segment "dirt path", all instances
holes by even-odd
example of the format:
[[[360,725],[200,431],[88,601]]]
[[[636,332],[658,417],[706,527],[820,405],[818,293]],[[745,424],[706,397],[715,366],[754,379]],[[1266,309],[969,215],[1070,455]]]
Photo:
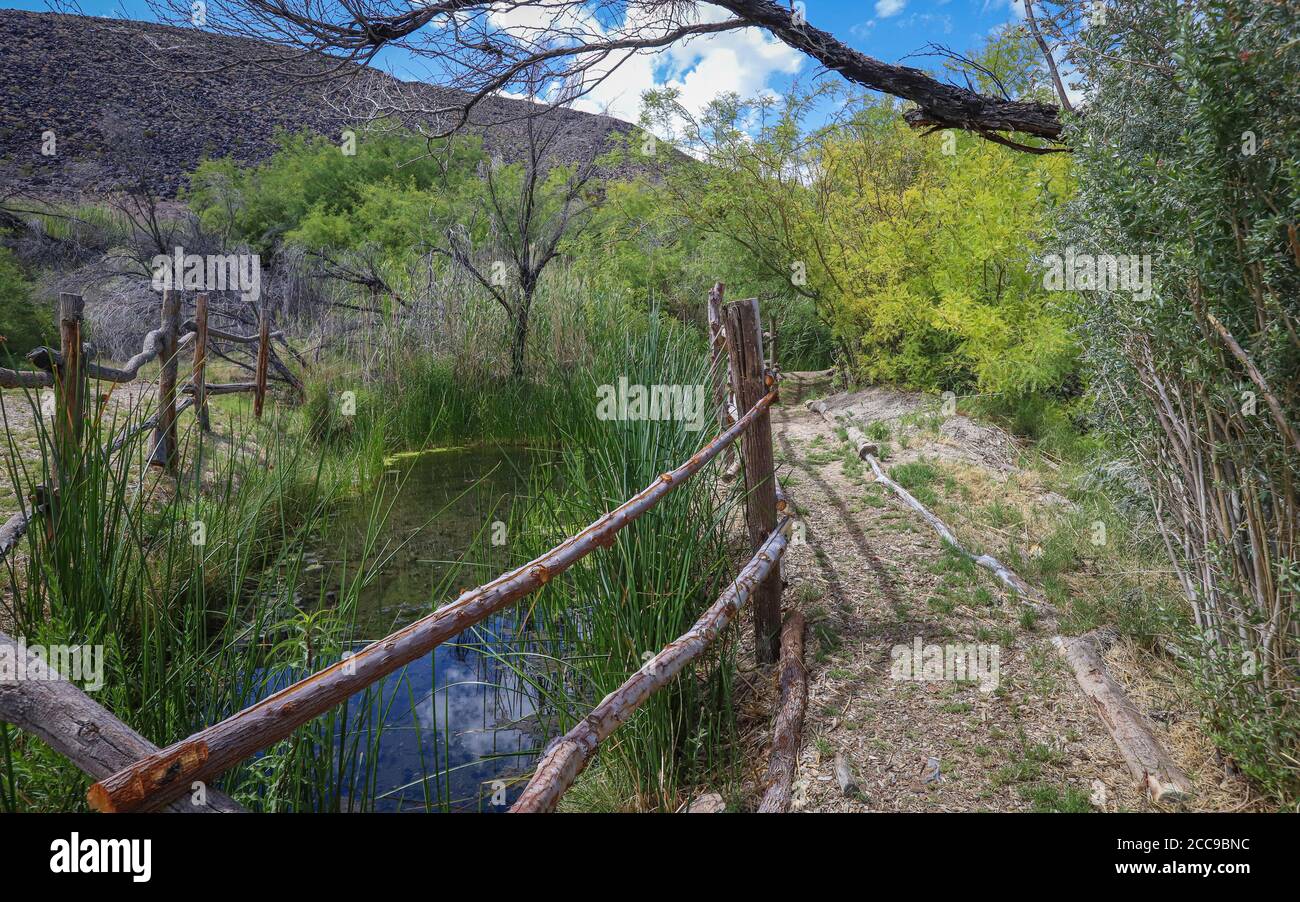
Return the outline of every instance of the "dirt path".
[[[1051,646],[1052,625],[1034,621],[994,578],[943,549],[931,529],[875,482],[822,418],[791,399],[773,415],[778,472],[800,518],[802,538],[786,555],[787,603],[799,606],[808,617],[809,699],[793,808],[810,811],[1053,810],[1144,810],[1150,807],[1134,786],[1116,747]],[[887,466],[925,456],[985,468],[994,478],[1014,467],[1014,443],[960,416],[929,442],[897,453]],[[894,671],[905,669],[902,652],[921,647],[923,662],[939,646],[981,646],[986,684],[949,678],[899,679]],[[915,414],[920,397],[870,390],[851,397],[861,424]],[[842,794],[834,774],[837,754],[847,761],[862,791],[856,798]],[[919,663],[910,674],[930,676]]]

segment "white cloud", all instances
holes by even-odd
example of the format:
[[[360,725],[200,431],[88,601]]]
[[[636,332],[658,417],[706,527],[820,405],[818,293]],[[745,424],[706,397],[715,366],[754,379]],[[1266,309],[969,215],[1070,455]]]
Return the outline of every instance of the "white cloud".
[[[906,5],[906,0],[877,0],[875,7],[875,13],[878,18],[887,18],[896,15],[902,11]]]
[[[587,73],[585,84],[591,89],[574,103],[576,108],[592,112],[601,112],[630,121],[639,119],[642,93],[653,88],[673,87],[679,91],[681,103],[696,114],[720,93],[733,92],[749,97],[767,88],[772,75],[796,73],[804,62],[804,55],[756,28],[696,36],[653,53],[617,54]],[[557,30],[594,37],[614,32],[579,7],[567,6],[557,10],[541,6],[521,6],[491,13],[493,24],[508,31],[524,42],[536,41]],[[719,21],[726,15],[719,8],[703,7],[700,14],[701,21]],[[634,18],[617,31],[637,31],[639,24]],[[632,6],[627,15],[640,18],[651,14]],[[881,0],[901,4],[905,0]]]

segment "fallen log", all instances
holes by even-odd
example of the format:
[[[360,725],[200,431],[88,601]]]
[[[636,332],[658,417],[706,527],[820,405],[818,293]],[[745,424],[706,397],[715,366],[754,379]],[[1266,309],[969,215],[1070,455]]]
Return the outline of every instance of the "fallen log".
[[[758,808],[759,813],[781,813],[788,812],[807,700],[807,675],[804,663],[804,643],[805,619],[801,612],[795,611],[789,615],[783,627],[781,641],[780,674],[781,699],[774,727],[772,749],[765,780],[767,788]]]
[[[844,428],[846,432],[847,440],[854,448],[860,460],[866,460],[868,456],[880,453],[878,445],[870,440],[853,423],[836,419],[830,413],[824,402],[817,400],[808,403],[808,409],[818,413],[832,425]]]
[[[10,723],[35,736],[93,778],[102,778],[146,756],[158,752],[157,748],[49,667],[42,658],[1,632],[0,651],[16,665],[0,670],[0,721]],[[242,807],[215,788],[207,788],[204,802],[195,805],[192,794],[169,805],[166,810],[183,813],[218,813],[243,811]]]
[[[993,556],[986,554],[977,556],[965,549],[948,526],[936,515],[923,505],[909,492],[886,474],[876,456],[877,448],[869,443],[867,448],[860,453],[861,458],[869,463],[878,482],[886,486],[909,507],[918,512],[944,542],[977,565],[989,570],[1005,585],[1015,593],[1040,608],[1047,609],[1039,592]],[[822,401],[809,402],[809,409],[820,414],[833,426],[843,425],[831,416]]]
[[[618,532],[646,512],[711,461],[722,449],[736,440],[777,398],[772,391],[734,424],[673,471],[666,473],[632,498],[538,558],[460,595],[456,600],[349,657],[322,670],[205,729],[98,782],[88,792],[89,803],[98,811],[130,811],[156,807],[181,795],[192,780],[210,780],[247,757],[292,734],[294,730],[401,667],[429,653],[433,648],[536,590],[598,548],[612,545]]]
[[[1070,666],[1081,689],[1091,702],[1110,733],[1139,786],[1144,788],[1152,801],[1164,804],[1185,800],[1193,794],[1193,785],[1190,779],[1176,764],[1156,739],[1149,724],[1118,683],[1111,677],[1098,646],[1091,633],[1072,638],[1057,636],[1051,640]]]
[[[16,370],[0,367],[0,388],[31,388],[52,387],[54,383],[52,374],[48,372]]]
[[[256,391],[257,385],[253,382],[244,382],[240,383],[205,383],[205,393],[209,396],[251,392]],[[186,384],[181,390],[183,394],[194,394],[196,390],[194,384]]]
[[[837,752],[834,759],[834,771],[837,784],[842,794],[849,798],[858,798],[861,794],[860,788],[847,759],[842,752]]]
[[[620,686],[612,692],[569,732],[551,744],[539,763],[525,790],[510,809],[511,813],[539,813],[553,811],[561,798],[586,766],[600,743],[625,722],[646,699],[673,679],[686,665],[700,656],[727,627],[748,599],[756,594],[785,551],[791,519],[785,516],[714,604],[700,617],[687,633],[670,643]]]
[[[17,545],[28,528],[37,511],[33,510],[15,512],[0,528],[0,562],[2,562]]]
[[[993,556],[986,554],[976,556],[964,548],[944,522],[918,501],[905,489],[886,475],[876,457],[869,453],[866,459],[872,468],[877,480],[888,487],[907,505],[919,513],[941,538],[945,542],[977,565],[989,570],[1005,585],[1018,595],[1035,603],[1041,600],[1041,594]]]

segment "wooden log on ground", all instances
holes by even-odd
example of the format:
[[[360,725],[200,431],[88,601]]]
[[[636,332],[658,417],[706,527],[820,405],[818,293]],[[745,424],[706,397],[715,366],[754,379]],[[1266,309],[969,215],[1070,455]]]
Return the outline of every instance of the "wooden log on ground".
[[[239,383],[206,383],[205,388],[205,395],[210,396],[255,392],[257,388],[256,382],[243,382]],[[196,387],[192,384],[187,384],[180,390],[184,394],[192,395],[196,393]]]
[[[661,477],[623,504],[538,558],[460,596],[450,604],[372,644],[348,658],[286,688],[212,726],[100,781],[87,792],[90,804],[99,811],[128,811],[154,808],[181,795],[192,780],[210,780],[251,755],[290,735],[296,729],[397,669],[429,653],[435,647],[541,587],[598,548],[612,546],[618,532],[645,513],[710,462],[725,447],[752,426],[777,398],[774,391],[679,467]]]
[[[787,547],[790,518],[783,519],[718,599],[696,622],[689,631],[670,643],[599,704],[571,730],[548,747],[524,791],[511,808],[511,813],[539,813],[553,811],[561,798],[589,762],[600,742],[613,733],[646,699],[673,679],[688,664],[699,657],[726,628],[749,598],[757,596],[768,576],[776,572],[777,564]]]
[[[0,564],[4,561],[12,550],[16,547],[29,528],[31,521],[38,511],[32,510],[18,512],[14,514],[0,526]]]
[[[168,474],[175,475],[179,472],[179,449],[177,440],[176,383],[178,369],[177,348],[180,319],[180,293],[166,288],[163,293],[160,331],[162,335],[160,350],[162,366],[159,382],[158,399],[159,408],[150,465],[163,468]]]
[[[1152,801],[1164,804],[1175,803],[1189,798],[1193,792],[1193,783],[1160,745],[1149,724],[1108,671],[1098,645],[1090,634],[1072,638],[1057,636],[1052,641],[1070,666],[1083,693],[1089,699],[1114,740],[1139,786],[1144,788]]]
[[[793,611],[787,618],[782,631],[780,679],[780,704],[775,721],[771,754],[765,780],[766,790],[758,808],[759,813],[783,813],[789,810],[791,799],[791,789],[796,768],[807,700],[807,674],[804,662],[804,646],[805,618],[801,612]]]
[[[1037,605],[1041,603],[1041,594],[993,556],[986,554],[976,556],[965,549],[945,523],[918,501],[905,489],[886,475],[875,456],[868,454],[867,459],[878,481],[890,488],[903,502],[919,513],[941,538],[945,542],[977,565],[990,571],[1005,585],[1019,596]]]
[[[846,430],[847,440],[854,448],[859,459],[865,461],[869,455],[879,454],[878,444],[870,441],[852,422],[840,421],[833,417],[823,401],[816,400],[808,403],[808,409],[820,414],[832,426],[841,427]]]
[[[192,374],[192,383],[194,387],[194,402],[199,429],[203,434],[211,432],[205,380],[206,356],[208,337],[208,293],[200,293],[196,297],[195,341]]]
[[[861,458],[869,463],[878,482],[886,486],[909,507],[918,512],[944,542],[977,565],[990,571],[1014,593],[1047,613],[1051,608],[1043,602],[1041,594],[992,555],[985,554],[977,556],[971,553],[961,544],[948,526],[936,515],[918,501],[914,496],[885,473],[880,462],[875,456],[875,449],[873,445]],[[819,413],[833,426],[842,425],[831,416],[822,401],[809,402],[808,408]]]
[[[745,486],[746,519],[753,551],[757,551],[764,543],[777,523],[776,490],[770,416],[764,411],[745,436],[741,448]],[[764,365],[762,344],[756,302],[740,301],[727,305],[724,310],[730,367],[735,382],[737,403],[741,409],[751,409],[769,390]],[[754,606],[755,651],[758,664],[773,664],[779,659],[781,618],[780,604],[781,588],[780,574],[773,569],[759,589]]]
[[[834,771],[837,784],[844,795],[849,798],[856,798],[860,796],[861,790],[849,764],[847,759],[842,752],[837,752],[834,759]]]
[[[52,387],[54,383],[53,377],[49,372],[16,370],[0,367],[0,389],[33,388]]]
[[[158,752],[157,748],[53,670],[40,657],[5,634],[0,633],[0,652],[16,666],[0,671],[0,721],[10,723],[35,736],[93,778],[102,778],[146,756]],[[167,810],[184,813],[240,812],[244,809],[216,788],[208,788],[203,804],[194,804],[192,794],[168,806]]]

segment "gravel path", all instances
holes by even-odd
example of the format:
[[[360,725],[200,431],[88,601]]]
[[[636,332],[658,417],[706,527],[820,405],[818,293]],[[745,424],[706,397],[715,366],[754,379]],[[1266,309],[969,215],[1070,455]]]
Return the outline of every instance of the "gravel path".
[[[799,606],[808,617],[809,700],[795,793],[796,811],[1143,810],[1150,807],[1134,786],[1115,745],[1051,647],[1051,626],[1022,620],[1023,605],[1004,592],[991,575],[962,566],[915,514],[873,482],[868,468],[858,465],[826,422],[799,404],[779,408],[773,417],[779,474],[799,514],[804,541],[793,546],[786,558],[787,603]],[[891,671],[904,669],[901,651],[920,644],[923,662],[937,647],[983,646],[986,676],[997,662],[997,676],[981,683],[952,679],[897,679]],[[861,410],[916,408],[920,397],[867,391],[848,399]],[[835,776],[836,755],[846,760],[862,792],[852,798],[841,791]],[[981,457],[958,439],[937,440],[966,464]],[[942,454],[943,448],[912,447],[907,457]],[[999,453],[989,469],[1003,471],[1009,458]],[[974,434],[959,423],[954,434]]]

